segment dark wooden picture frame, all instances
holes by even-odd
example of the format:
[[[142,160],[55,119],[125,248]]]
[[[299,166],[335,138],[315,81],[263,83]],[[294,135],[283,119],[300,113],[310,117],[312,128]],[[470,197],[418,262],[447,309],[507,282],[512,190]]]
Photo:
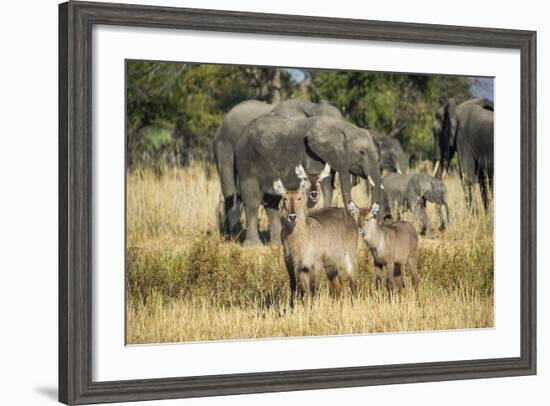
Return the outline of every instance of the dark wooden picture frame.
[[[98,3],[70,2],[59,5],[59,401],[68,404],[77,404],[224,395],[434,381],[527,375],[536,374],[536,32],[526,31],[312,17]],[[92,28],[94,24],[268,34],[398,42],[517,49],[521,56],[521,250],[521,355],[516,358],[508,358],[359,367],[301,370],[142,380],[96,382],[92,380],[92,187],[92,75]]]

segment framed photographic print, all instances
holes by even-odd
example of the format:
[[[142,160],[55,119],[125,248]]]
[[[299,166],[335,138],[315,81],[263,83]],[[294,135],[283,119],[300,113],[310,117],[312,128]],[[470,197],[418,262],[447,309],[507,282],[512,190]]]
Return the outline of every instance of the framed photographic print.
[[[59,7],[59,202],[60,233],[59,306],[59,400],[65,404],[75,404],[223,395],[536,374],[536,133],[535,32],[527,31],[98,3],[68,2]]]

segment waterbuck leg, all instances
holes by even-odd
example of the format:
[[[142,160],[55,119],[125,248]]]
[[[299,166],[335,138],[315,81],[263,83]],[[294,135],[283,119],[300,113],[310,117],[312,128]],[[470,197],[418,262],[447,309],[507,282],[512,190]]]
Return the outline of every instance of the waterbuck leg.
[[[379,292],[381,288],[381,284],[383,271],[383,265],[379,263],[375,262],[375,283],[377,291]]]
[[[337,267],[333,266],[326,266],[326,272],[328,277],[331,284],[331,291],[332,295],[336,298],[339,298],[341,294],[341,289],[342,285],[340,277],[339,278]]]
[[[289,258],[285,256],[285,262],[287,270],[289,276],[290,292],[290,308],[294,308],[295,301],[296,297],[297,284],[296,275],[294,270],[294,266],[292,262]]]
[[[296,275],[297,285],[298,297],[303,301],[305,295],[310,289],[310,284],[309,273],[307,268],[301,268],[297,270]]]
[[[310,291],[312,300],[316,298],[318,296],[320,285],[321,278],[319,273],[321,273],[316,269],[310,269],[309,275],[310,279]]]
[[[404,266],[396,262],[394,270],[395,282],[398,294],[402,293],[403,283],[403,278]]]
[[[394,286],[394,265],[393,263],[389,263],[387,264],[386,265],[387,270],[386,285],[390,301],[392,298]]]
[[[356,275],[357,263],[356,259],[351,259],[348,255],[346,258],[345,264],[345,268],[348,278],[352,295],[352,297],[356,297],[357,295],[357,280]]]
[[[416,257],[411,257],[413,258],[410,258],[407,264],[408,265],[408,269],[411,275],[412,283],[418,295],[418,286],[419,282],[418,271],[418,261]]]

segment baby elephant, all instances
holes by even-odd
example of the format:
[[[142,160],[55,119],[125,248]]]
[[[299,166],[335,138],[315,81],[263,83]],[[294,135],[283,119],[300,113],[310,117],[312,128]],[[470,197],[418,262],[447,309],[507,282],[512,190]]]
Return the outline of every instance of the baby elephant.
[[[382,267],[386,266],[387,273],[386,284],[388,292],[391,298],[394,285],[397,285],[398,291],[401,291],[403,284],[401,274],[406,265],[412,277],[412,282],[416,290],[418,285],[418,253],[417,249],[418,239],[417,233],[412,224],[405,222],[396,222],[389,224],[379,224],[377,218],[379,211],[379,206],[376,202],[372,207],[370,211],[363,211],[359,220],[360,233],[373,255],[375,261],[376,283],[377,289],[380,289],[382,274]]]
[[[432,232],[432,224],[427,214],[426,207],[426,203],[429,202],[439,205],[441,209],[441,223],[440,230],[444,230],[449,222],[449,210],[448,193],[445,185],[442,180],[423,174],[401,174],[393,173],[384,177],[382,181],[382,185],[391,203],[393,209],[397,210],[397,219],[400,219],[401,210],[411,210],[420,221],[421,229],[421,233],[430,236]]]

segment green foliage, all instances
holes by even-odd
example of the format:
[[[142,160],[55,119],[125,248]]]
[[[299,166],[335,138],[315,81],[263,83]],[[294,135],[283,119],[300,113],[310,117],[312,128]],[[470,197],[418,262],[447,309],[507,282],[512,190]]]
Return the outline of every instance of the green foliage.
[[[391,136],[396,136],[403,144],[406,150],[426,158],[430,157],[433,141],[431,130],[435,112],[450,96],[460,102],[470,97],[468,78],[456,76],[438,76],[361,72],[329,71],[319,71],[313,74],[313,82],[315,90],[314,101],[327,100],[337,106],[345,116],[357,125],[366,128],[374,129]]]
[[[277,93],[277,97],[289,96],[290,79],[284,70],[269,68],[243,68],[234,66],[140,61],[128,61],[127,66],[127,116],[128,162],[131,167],[138,165],[151,166],[158,169],[167,164],[186,164],[195,159],[208,160],[212,159],[212,139],[226,112],[243,100],[254,98],[269,100]],[[166,131],[170,132],[169,138]]]
[[[323,71],[303,71],[304,79],[298,84],[285,69],[218,65],[139,61],[127,61],[127,122],[128,164],[132,167],[141,165],[150,166],[160,173],[166,165],[185,165],[194,159],[211,160],[213,137],[225,114],[238,103],[247,99],[257,99],[275,102],[293,97],[299,97],[315,101],[328,100],[339,108],[347,118],[359,126],[378,130],[400,139],[408,151],[429,158],[432,148],[431,128],[435,110],[451,96],[459,102],[470,97],[469,78],[463,77],[413,75],[363,72]]]

